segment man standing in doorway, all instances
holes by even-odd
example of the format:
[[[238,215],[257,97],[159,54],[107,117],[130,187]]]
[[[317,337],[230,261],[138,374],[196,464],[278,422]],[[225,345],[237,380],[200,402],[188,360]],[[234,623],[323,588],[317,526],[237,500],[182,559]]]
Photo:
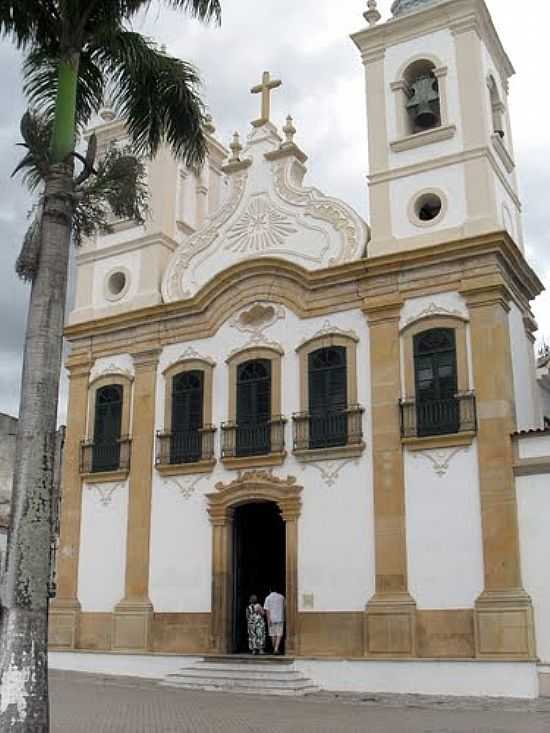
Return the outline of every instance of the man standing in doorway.
[[[285,604],[285,599],[283,595],[270,588],[270,593],[266,598],[264,604],[264,609],[266,613],[268,624],[268,631],[273,647],[273,651],[275,655],[280,654],[279,649],[284,632]]]

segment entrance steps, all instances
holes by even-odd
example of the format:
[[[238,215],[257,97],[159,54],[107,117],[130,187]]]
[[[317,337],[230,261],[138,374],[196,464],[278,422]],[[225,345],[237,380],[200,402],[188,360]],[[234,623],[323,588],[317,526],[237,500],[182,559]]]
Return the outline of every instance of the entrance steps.
[[[300,696],[316,692],[320,690],[314,683],[295,668],[293,659],[276,657],[246,656],[229,656],[225,657],[206,657],[189,667],[184,668],[175,673],[168,674],[160,684],[191,690],[203,690],[265,695]]]

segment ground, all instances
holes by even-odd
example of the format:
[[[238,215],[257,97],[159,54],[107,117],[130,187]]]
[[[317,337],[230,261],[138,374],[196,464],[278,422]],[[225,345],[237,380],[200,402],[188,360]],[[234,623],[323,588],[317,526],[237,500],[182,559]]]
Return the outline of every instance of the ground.
[[[293,699],[188,691],[161,687],[153,681],[51,671],[52,733],[341,733],[548,733],[550,729],[550,700],[530,701],[429,698],[415,696],[351,695],[340,696],[321,694],[299,699]]]

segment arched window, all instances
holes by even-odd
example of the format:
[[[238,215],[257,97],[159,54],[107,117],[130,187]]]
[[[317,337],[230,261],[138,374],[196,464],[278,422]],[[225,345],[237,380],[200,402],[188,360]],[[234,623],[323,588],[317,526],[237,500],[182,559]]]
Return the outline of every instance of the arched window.
[[[244,362],[238,365],[236,390],[237,394],[236,407],[236,456],[260,455],[270,453],[271,446],[271,361],[267,359],[258,359]]]
[[[347,377],[346,348],[342,346],[332,346],[319,349],[308,354],[309,434],[309,448],[319,448],[343,445],[347,444]]]
[[[92,472],[118,470],[120,461],[120,446],[123,400],[123,387],[119,385],[108,385],[97,390],[95,402],[94,429],[94,439],[92,461]]]
[[[434,73],[435,65],[427,60],[420,60],[411,64],[404,73],[404,81],[406,85],[407,95],[406,107],[409,127],[408,134],[414,134],[441,126],[441,104],[438,79]]]
[[[202,453],[202,440],[201,431],[203,424],[204,376],[203,372],[198,369],[177,374],[172,379],[172,403],[170,463],[177,464],[200,461]]]
[[[457,365],[455,335],[454,329],[440,328],[419,333],[414,336],[414,357],[417,421],[418,437],[432,435],[456,433],[459,429],[459,404],[457,398]]]

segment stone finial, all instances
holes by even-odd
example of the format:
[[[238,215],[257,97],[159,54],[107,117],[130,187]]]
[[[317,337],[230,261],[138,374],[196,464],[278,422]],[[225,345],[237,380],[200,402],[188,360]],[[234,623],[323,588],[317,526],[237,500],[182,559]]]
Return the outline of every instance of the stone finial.
[[[283,132],[285,135],[285,144],[290,145],[294,144],[294,137],[296,133],[296,129],[293,123],[293,119],[289,114],[286,119],[286,123],[283,128]]]
[[[232,163],[240,161],[240,153],[242,152],[243,148],[240,142],[240,136],[238,131],[236,131],[233,136],[232,142],[229,147],[232,152],[232,155],[229,162]]]
[[[115,119],[116,116],[113,104],[110,98],[105,97],[103,105],[99,111],[99,115],[104,122],[106,123],[110,122]]]
[[[375,25],[381,20],[381,15],[378,9],[377,4],[377,0],[368,0],[367,5],[367,11],[363,15],[371,27]]]
[[[216,132],[216,128],[213,119],[212,115],[208,114],[205,117],[204,129],[206,133],[212,135]]]

